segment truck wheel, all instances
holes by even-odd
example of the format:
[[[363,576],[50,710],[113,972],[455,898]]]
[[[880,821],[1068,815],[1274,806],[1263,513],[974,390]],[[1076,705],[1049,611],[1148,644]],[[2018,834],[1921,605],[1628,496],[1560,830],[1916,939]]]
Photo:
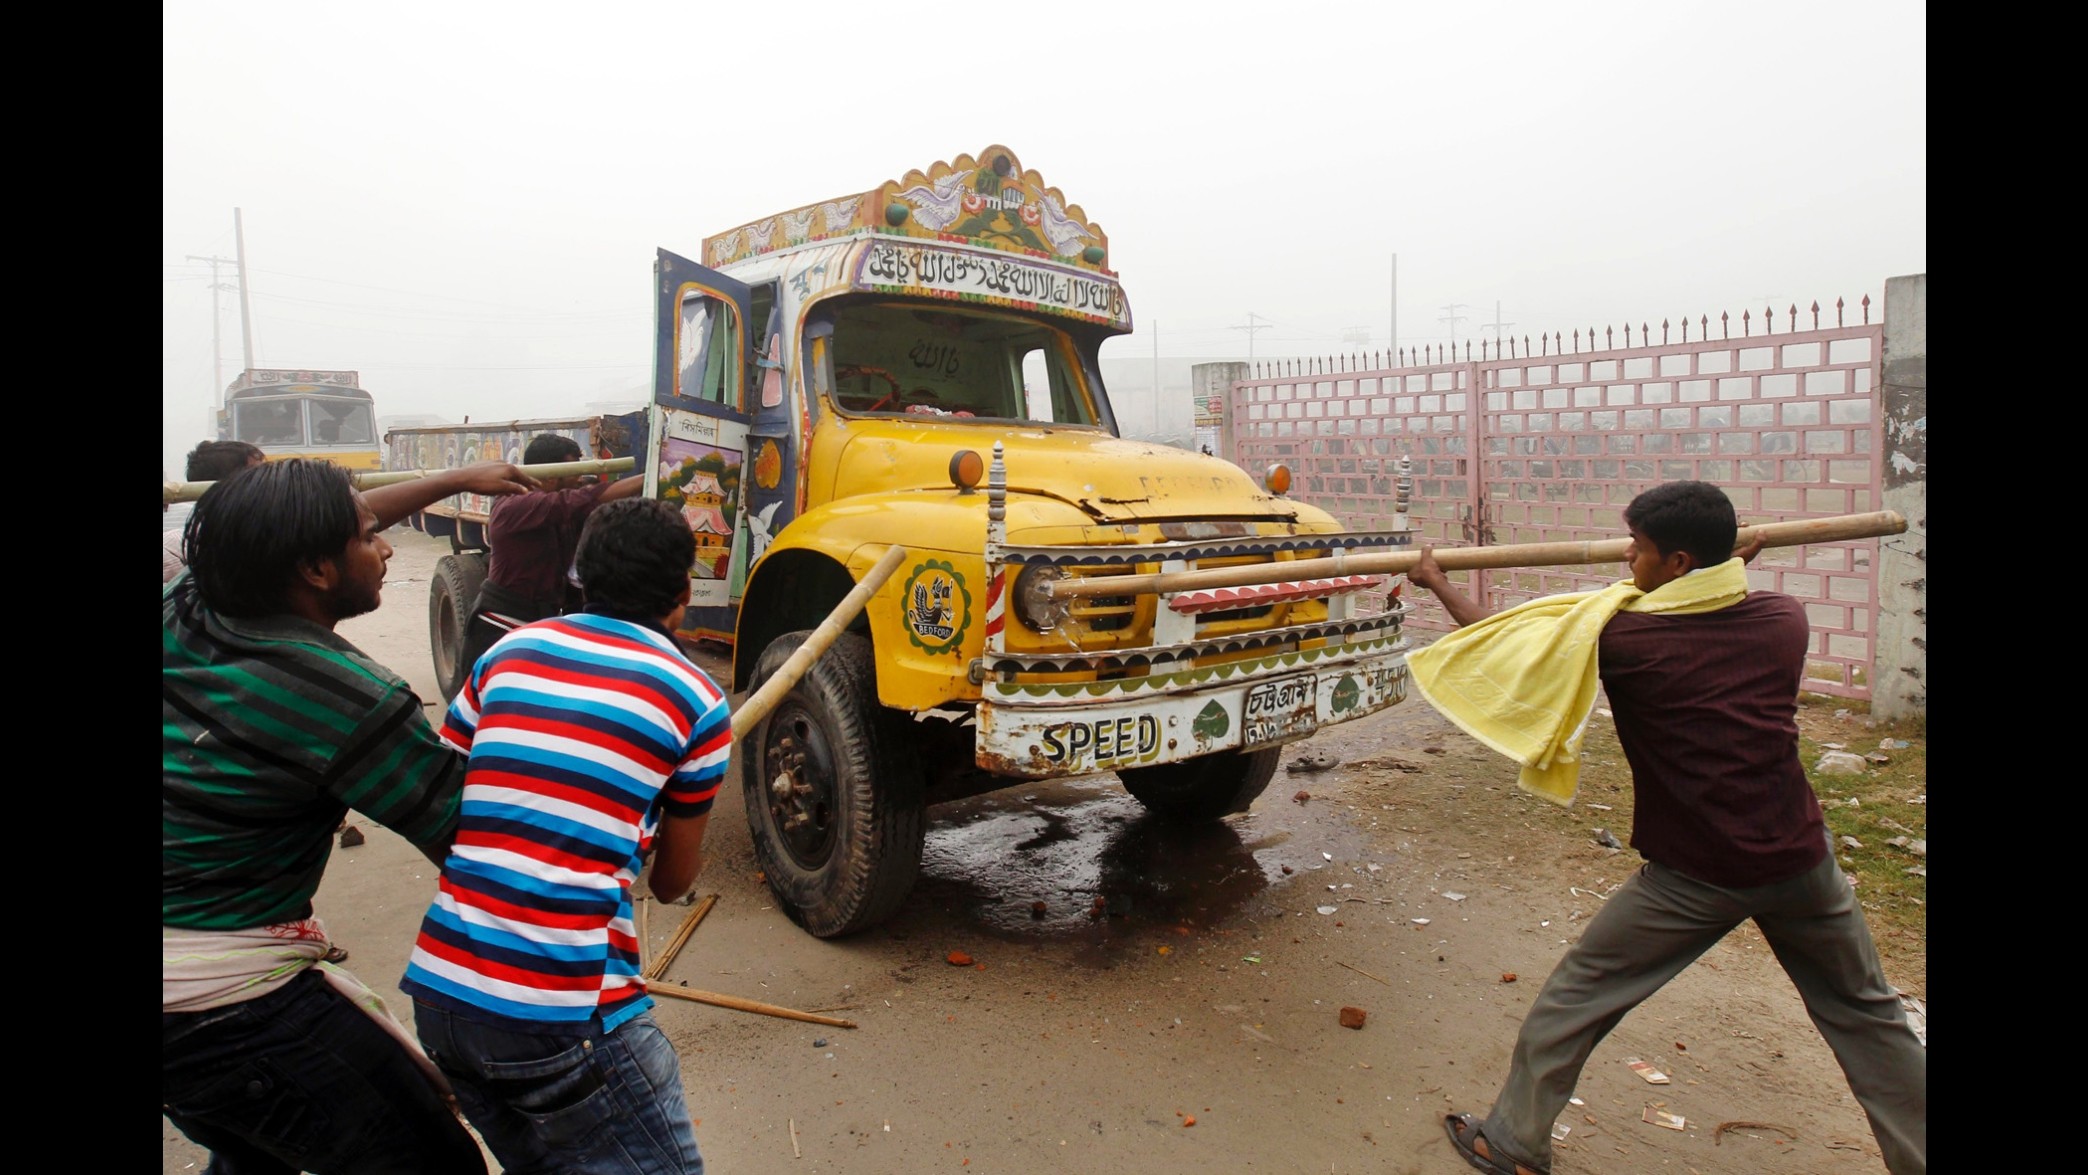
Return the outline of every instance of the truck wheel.
[[[1245,811],[1270,783],[1280,758],[1280,748],[1272,747],[1252,752],[1223,751],[1178,762],[1142,768],[1127,768],[1117,772],[1127,791],[1146,808],[1157,815],[1184,822],[1206,821]]]
[[[925,821],[924,776],[920,763],[907,752],[904,726],[877,702],[872,645],[860,634],[844,633],[743,741],[740,751],[745,808],[756,857],[780,906],[792,920],[817,937],[831,938],[866,929],[894,913],[914,883],[921,861]],[[749,695],[767,681],[811,634],[801,630],[777,637],[759,656],[749,686]]]
[[[487,557],[481,553],[459,553],[441,557],[432,580],[429,607],[429,628],[433,663],[437,684],[445,700],[452,699],[461,688],[470,668],[464,661],[467,631],[472,611],[487,573]]]

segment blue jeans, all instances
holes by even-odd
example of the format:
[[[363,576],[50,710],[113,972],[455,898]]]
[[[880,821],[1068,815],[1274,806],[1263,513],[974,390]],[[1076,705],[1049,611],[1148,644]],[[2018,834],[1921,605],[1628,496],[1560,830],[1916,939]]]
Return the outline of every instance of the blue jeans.
[[[649,1013],[640,1014],[611,1031],[574,1035],[546,1034],[511,1019],[496,1025],[416,1001],[416,1025],[423,1047],[452,1083],[461,1107],[508,1175],[583,1173],[590,1175],[702,1175],[703,1167],[681,1082],[679,1057]]]
[[[330,987],[319,973],[307,971],[265,997],[199,1013],[163,1013],[163,1106],[165,1115],[192,1141],[212,1151],[209,1175],[281,1175],[308,1170],[322,1175],[403,1172],[483,1174],[486,1168],[478,1146],[440,1097],[417,1064],[390,1034]]]

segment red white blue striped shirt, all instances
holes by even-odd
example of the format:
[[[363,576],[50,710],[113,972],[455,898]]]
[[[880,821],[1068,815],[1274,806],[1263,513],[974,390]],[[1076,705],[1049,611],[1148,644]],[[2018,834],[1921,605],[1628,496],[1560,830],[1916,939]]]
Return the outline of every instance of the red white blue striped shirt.
[[[469,754],[455,840],[402,981],[402,991],[419,1000],[469,1014],[583,1029],[598,1015],[605,1031],[652,1006],[641,978],[630,891],[663,814],[691,817],[708,812],[725,772],[732,743],[725,695],[658,627],[588,613],[530,623],[505,636],[480,660],[449,709],[440,737]]]

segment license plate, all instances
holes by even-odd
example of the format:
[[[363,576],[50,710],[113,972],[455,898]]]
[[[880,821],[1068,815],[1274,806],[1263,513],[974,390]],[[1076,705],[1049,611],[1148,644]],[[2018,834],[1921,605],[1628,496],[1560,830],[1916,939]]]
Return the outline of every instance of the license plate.
[[[1317,676],[1307,675],[1301,677],[1266,683],[1250,688],[1245,699],[1242,746],[1249,747],[1312,732],[1317,726],[1316,697]]]

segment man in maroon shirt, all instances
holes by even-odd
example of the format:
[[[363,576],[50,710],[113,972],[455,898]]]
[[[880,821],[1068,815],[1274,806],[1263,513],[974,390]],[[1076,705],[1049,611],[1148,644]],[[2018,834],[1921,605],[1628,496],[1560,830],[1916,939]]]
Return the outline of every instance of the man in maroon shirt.
[[[614,482],[579,485],[580,478],[547,479],[543,490],[497,500],[491,508],[487,529],[491,552],[487,576],[474,607],[463,653],[461,682],[478,660],[502,635],[518,626],[565,612],[567,578],[584,524],[596,506],[636,495],[643,487],[643,477],[635,474]],[[580,461],[583,455],[578,442],[553,432],[534,436],[523,454],[524,466]]]
[[[1632,774],[1636,799],[1631,844],[1648,862],[1612,895],[1556,966],[1522,1024],[1505,1084],[1483,1123],[1466,1113],[1444,1119],[1452,1143],[1474,1168],[1504,1175],[1549,1172],[1552,1128],[1595,1045],[1627,1014],[1742,922],[1752,918],[1789,975],[1866,1111],[1889,1170],[1898,1175],[1926,1172],[1926,1054],[1883,972],[1859,905],[1833,854],[1820,809],[1800,762],[1795,711],[1810,633],[1801,603],[1779,593],[1749,592],[1736,603],[1703,612],[1618,612],[1602,631],[1597,667]],[[1633,583],[1643,592],[1732,558],[1738,522],[1726,494],[1707,482],[1673,482],[1640,493],[1625,509]],[[1427,549],[1408,579],[1434,593],[1459,626],[1484,619],[1489,611],[1455,589]]]

